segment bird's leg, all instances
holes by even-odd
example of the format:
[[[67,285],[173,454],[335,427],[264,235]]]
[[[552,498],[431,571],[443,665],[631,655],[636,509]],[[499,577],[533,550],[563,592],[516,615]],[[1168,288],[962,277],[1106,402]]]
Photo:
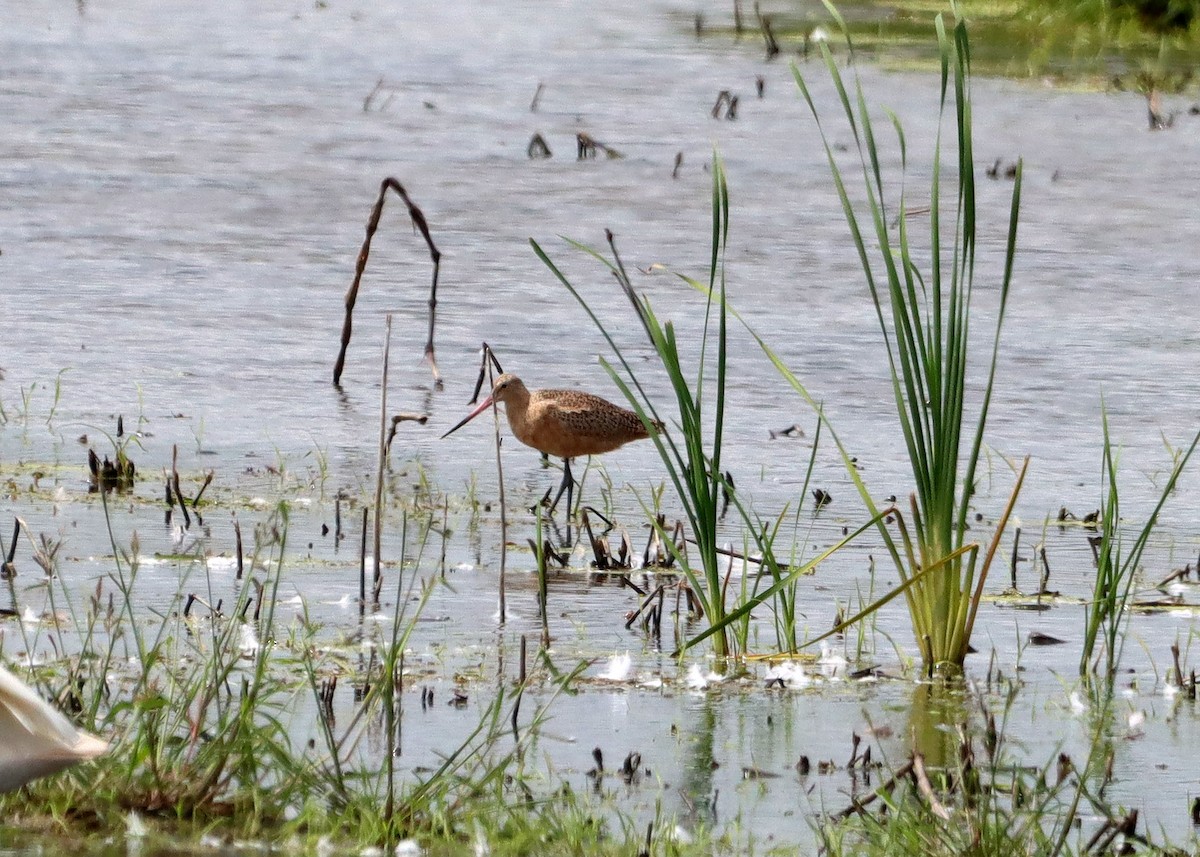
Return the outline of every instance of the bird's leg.
[[[567,492],[567,508],[566,517],[569,522],[572,509],[574,480],[571,471],[569,458],[564,458],[563,478],[558,491],[553,501],[548,508],[552,514],[564,492]]]

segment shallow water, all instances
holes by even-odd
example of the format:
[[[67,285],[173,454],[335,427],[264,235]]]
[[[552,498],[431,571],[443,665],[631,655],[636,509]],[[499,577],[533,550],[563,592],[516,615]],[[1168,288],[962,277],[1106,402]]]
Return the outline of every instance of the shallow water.
[[[84,433],[102,456],[117,413],[143,438],[129,451],[147,477],[137,494],[157,498],[175,445],[184,473],[217,472],[211,496],[231,505],[247,530],[279,496],[296,497],[285,595],[301,590],[316,618],[349,628],[357,613],[340,601],[357,595],[357,512],[345,511],[346,542],[322,534],[339,490],[358,501],[374,490],[383,313],[395,313],[388,409],[429,412],[428,425],[404,424],[392,452],[392,490],[403,497],[422,478],[447,498],[448,537],[425,548],[423,571],[445,570],[454,588],[435,595],[413,650],[437,666],[438,718],[473,725],[483,692],[463,712],[442,707],[456,663],[495,676],[498,644],[511,670],[515,637],[538,629],[529,553],[509,554],[511,622],[496,629],[497,520],[488,513],[474,527],[465,493],[494,502],[497,483],[487,421],[438,440],[465,412],[483,339],[532,386],[577,386],[619,397],[595,359],[606,347],[586,316],[529,249],[531,236],[557,261],[632,355],[647,355],[625,302],[602,267],[564,245],[562,235],[599,247],[611,228],[636,283],[695,347],[703,305],[664,268],[703,278],[709,252],[712,149],[724,158],[733,200],[727,275],[732,301],[823,402],[878,498],[911,490],[876,325],[813,123],[784,62],[764,63],[758,41],[694,37],[695,4],[612,2],[601,7],[504,1],[461,14],[454,5],[259,2],[246,8],[183,3],[17,4],[0,31],[0,316],[5,334],[0,344],[0,480],[16,484],[0,501],[0,513],[65,540],[63,576],[84,592],[112,568],[102,509],[86,492]],[[1147,515],[1171,461],[1162,443],[1186,444],[1195,428],[1200,310],[1190,291],[1200,274],[1194,189],[1200,176],[1200,119],[1184,115],[1170,132],[1148,133],[1140,96],[1057,92],[1027,83],[975,81],[976,160],[1025,160],[1020,249],[988,439],[992,451],[977,507],[989,520],[999,513],[1012,480],[1007,460],[1034,458],[1018,508],[1026,556],[1062,505],[1081,515],[1098,506],[1102,394],[1122,453],[1122,510],[1132,523]],[[638,680],[666,679],[664,690],[590,684],[581,696],[557,699],[547,747],[562,769],[585,771],[597,745],[612,765],[634,748],[689,802],[720,791],[718,820],[756,834],[755,821],[795,809],[775,835],[806,839],[809,813],[796,805],[795,759],[849,756],[849,729],[886,719],[896,728],[890,756],[902,756],[910,684],[821,683],[803,692],[759,692],[765,668],[746,680],[755,693],[682,688],[686,671],[622,624],[635,596],[576,571],[553,582],[550,597],[556,658],[599,658],[630,651]],[[1160,694],[1172,640],[1190,641],[1190,614],[1135,616],[1126,659],[1135,670],[1130,707],[1148,710],[1145,739],[1119,742],[1117,795],[1174,838],[1186,837],[1197,720],[1193,709],[1169,705]],[[745,498],[767,517],[798,500],[815,420],[741,332],[733,340],[726,462]],[[1066,699],[1078,657],[1082,607],[1034,613],[997,606],[983,611],[978,637],[1007,672],[1020,660],[1026,685],[1013,726],[1036,765],[1088,738]],[[396,175],[425,212],[443,257],[436,343],[446,390],[435,393],[422,356],[429,254],[390,198],[362,288],[342,391],[330,385],[345,292],[380,179]],[[926,205],[937,80],[859,67],[871,103],[893,109],[906,124],[910,206]],[[584,482],[589,502],[610,504],[640,551],[645,538],[639,502],[663,477],[652,447],[637,444],[606,457]],[[821,630],[868,585],[870,544],[864,541],[800,584],[807,622]],[[1144,577],[1153,583],[1198,555],[1194,469],[1165,510]],[[981,179],[980,304],[992,305],[1011,183]],[[864,519],[837,460],[824,448],[814,477],[835,499],[813,522],[811,551]],[[1083,597],[1092,568],[1084,531],[1046,532],[1052,588]],[[502,450],[513,512],[557,482],[534,453],[508,439]],[[175,550],[160,506],[115,503],[118,540],[137,530],[144,555]],[[802,63],[835,143],[851,142],[822,67]],[[183,540],[228,557],[232,549],[231,515],[221,510]],[[41,611],[45,594],[25,545],[18,554],[18,600]],[[184,563],[145,567],[146,599],[175,592]],[[574,160],[577,130],[619,149],[622,159]],[[903,609],[887,609],[877,624],[912,655]],[[720,89],[741,94],[737,121],[714,121],[709,112]],[[722,766],[700,778],[692,749],[708,732]],[[414,767],[443,747],[411,728],[406,752]],[[845,781],[821,777],[816,807],[840,808]],[[1017,651],[1031,629],[1067,639],[1068,645]],[[741,782],[741,769],[767,760],[784,778]],[[529,161],[524,149],[535,131],[553,148],[551,161]],[[532,518],[518,513],[508,538],[519,546],[533,536]],[[874,634],[872,662],[898,666],[891,643]],[[400,555],[399,515],[389,522],[383,557]],[[24,462],[69,464],[37,484]],[[645,363],[647,385],[666,407],[666,382]],[[797,423],[808,438],[770,440],[769,432]],[[233,591],[229,564],[212,572],[217,591]],[[629,805],[650,808],[659,792],[643,785]],[[1021,565],[1023,590],[1037,587],[1033,561]],[[23,651],[10,621],[3,651]],[[814,518],[806,507],[795,530],[802,540]],[[728,4],[714,4],[705,17],[719,22]],[[895,583],[881,568],[874,591]]]

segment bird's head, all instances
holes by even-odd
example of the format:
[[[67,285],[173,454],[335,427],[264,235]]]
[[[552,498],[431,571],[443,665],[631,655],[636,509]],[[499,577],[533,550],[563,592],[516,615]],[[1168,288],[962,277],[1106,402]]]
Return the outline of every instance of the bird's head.
[[[490,395],[460,422],[444,434],[443,438],[453,433],[493,405],[493,403],[511,402],[523,395],[527,397],[528,393],[523,383],[517,376],[506,373],[497,378]]]
[[[516,375],[505,373],[498,377],[494,385],[489,399],[498,403],[502,402],[511,401],[521,393],[526,391],[524,384]]]

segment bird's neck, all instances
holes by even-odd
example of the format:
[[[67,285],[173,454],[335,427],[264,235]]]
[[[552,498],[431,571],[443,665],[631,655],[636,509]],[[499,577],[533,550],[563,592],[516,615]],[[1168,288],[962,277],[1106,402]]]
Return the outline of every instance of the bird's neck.
[[[515,388],[510,390],[505,400],[505,409],[507,418],[514,435],[521,439],[524,435],[529,415],[530,394],[527,389]]]

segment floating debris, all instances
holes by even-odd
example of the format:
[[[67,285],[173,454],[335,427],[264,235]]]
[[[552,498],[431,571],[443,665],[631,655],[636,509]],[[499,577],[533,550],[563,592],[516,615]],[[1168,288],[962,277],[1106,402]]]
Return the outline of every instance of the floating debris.
[[[531,159],[548,159],[552,157],[552,153],[544,137],[539,133],[535,133],[532,137],[527,147],[527,156]]]
[[[593,159],[598,151],[602,151],[610,159],[617,159],[622,157],[621,153],[615,149],[597,140],[586,133],[580,131],[577,135],[577,160]]]
[[[1027,640],[1030,645],[1037,646],[1048,646],[1066,644],[1065,640],[1043,633],[1034,631],[1029,633]]]
[[[777,430],[768,430],[769,439],[773,440],[783,437],[792,437],[801,438],[805,437],[805,433],[802,427],[798,424],[794,424],[783,429]]]
[[[744,766],[741,768],[743,779],[747,780],[774,779],[779,778],[779,774],[756,767],[748,766]]]
[[[724,119],[729,121],[736,120],[737,116],[737,109],[740,98],[736,95],[732,94],[730,90],[721,90],[718,95],[711,112],[712,119]]]

